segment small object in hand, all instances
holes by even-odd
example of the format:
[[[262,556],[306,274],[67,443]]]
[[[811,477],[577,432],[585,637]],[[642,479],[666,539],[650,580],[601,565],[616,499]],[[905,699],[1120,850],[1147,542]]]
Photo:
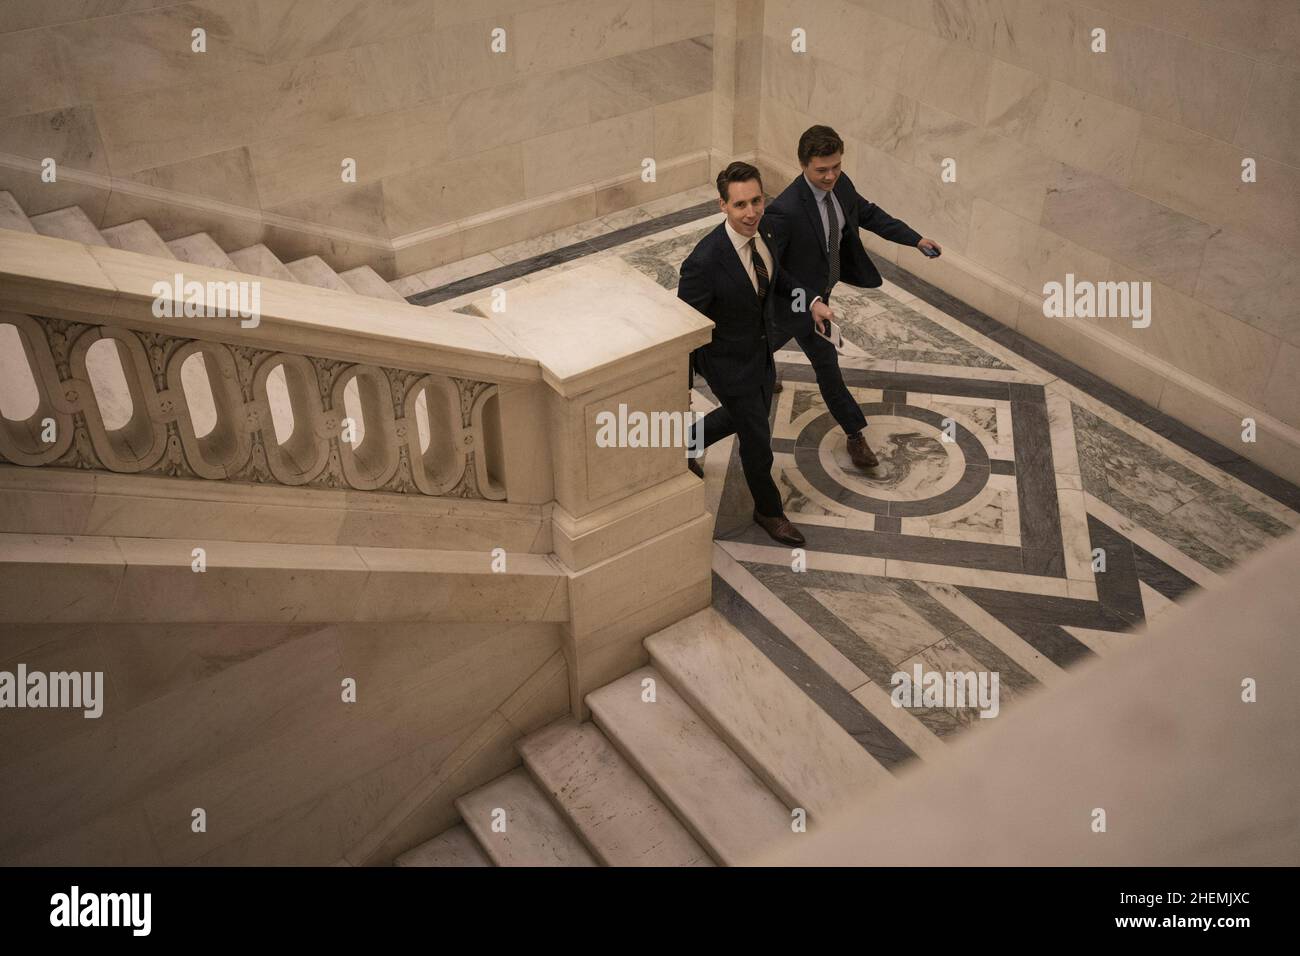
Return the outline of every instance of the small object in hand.
[[[843,339],[840,326],[832,320],[827,322],[825,331],[819,326],[814,323],[814,330],[816,334],[830,342],[835,347],[837,351],[842,351],[843,347]]]
[[[921,247],[921,251],[928,257],[933,258],[940,256],[940,251],[932,247]]]

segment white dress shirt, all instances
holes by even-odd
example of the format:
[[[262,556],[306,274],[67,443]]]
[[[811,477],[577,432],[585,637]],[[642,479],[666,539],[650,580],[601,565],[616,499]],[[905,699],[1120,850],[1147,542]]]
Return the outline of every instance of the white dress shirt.
[[[758,288],[756,273],[753,265],[750,242],[754,240],[766,269],[770,281],[773,274],[771,254],[762,238],[757,231],[753,237],[747,237],[739,233],[731,225],[727,219],[724,224],[728,236],[731,240],[756,292]]]

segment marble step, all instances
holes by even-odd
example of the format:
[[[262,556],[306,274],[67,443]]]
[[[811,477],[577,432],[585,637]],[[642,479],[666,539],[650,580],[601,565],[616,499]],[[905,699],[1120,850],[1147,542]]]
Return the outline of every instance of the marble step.
[[[206,233],[198,233],[169,241],[167,244],[177,259],[199,265],[232,271],[238,271],[237,267],[221,247]]]
[[[347,292],[353,291],[326,262],[318,256],[309,256],[286,264],[287,268],[299,282],[321,288]]]
[[[7,191],[0,191],[0,228],[32,233],[36,231],[23,210],[11,193]]]
[[[263,244],[259,243],[236,251],[230,252],[229,256],[239,271],[252,275],[292,282],[298,282],[297,278],[273,252]]]
[[[101,230],[101,233],[111,247],[163,258],[175,258],[174,254],[167,244],[157,233],[149,223],[142,219],[136,220]]]
[[[340,278],[357,294],[399,302],[406,302],[405,298],[398,293],[371,267],[366,264],[358,267],[339,273]]]
[[[668,680],[652,666],[637,670],[589,694],[586,699],[597,724],[669,806],[686,827],[717,861],[726,865],[746,864],[793,838],[790,811],[675,690]],[[642,702],[642,680],[653,678],[657,695],[654,703]]]
[[[79,206],[71,206],[30,217],[30,222],[36,232],[44,235],[66,239],[86,244],[104,246],[108,245],[96,226]]]
[[[457,799],[456,806],[468,828],[493,862],[500,866],[597,866],[597,862],[548,798],[524,769],[520,767]],[[505,831],[493,832],[493,814],[496,809],[504,810]]]
[[[810,697],[715,609],[706,608],[650,636],[645,642],[653,663],[685,700],[788,806],[807,809],[810,822],[828,817],[858,803],[864,794],[892,782],[892,775]]]
[[[614,866],[710,866],[713,861],[636,771],[594,724],[566,718],[551,724],[519,742],[517,748],[531,774],[563,812],[601,864]]]
[[[403,867],[481,867],[493,865],[471,832],[463,824],[459,824],[396,858],[393,865]]]

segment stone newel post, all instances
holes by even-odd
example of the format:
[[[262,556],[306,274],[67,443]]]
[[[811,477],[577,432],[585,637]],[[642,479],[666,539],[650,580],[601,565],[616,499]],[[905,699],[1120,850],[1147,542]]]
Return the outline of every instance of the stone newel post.
[[[575,717],[586,718],[585,694],[646,662],[643,637],[709,604],[712,521],[705,509],[704,484],[687,470],[684,447],[601,447],[597,440],[602,412],[634,423],[638,412],[650,421],[650,441],[676,436],[674,419],[686,413],[688,352],[710,339],[712,323],[619,259],[609,258],[483,298],[475,305],[521,353],[535,356],[543,368],[543,383],[501,389],[503,456],[511,502],[543,503],[552,500],[553,553],[569,577],[571,617],[565,628],[572,708]],[[623,438],[639,443],[639,437],[627,428]]]

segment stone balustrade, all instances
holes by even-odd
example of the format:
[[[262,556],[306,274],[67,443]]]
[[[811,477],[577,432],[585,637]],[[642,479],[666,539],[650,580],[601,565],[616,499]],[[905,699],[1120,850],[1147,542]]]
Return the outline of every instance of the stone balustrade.
[[[585,693],[645,661],[640,638],[708,604],[711,527],[701,483],[687,471],[683,447],[603,447],[596,439],[598,416],[624,406],[646,412],[686,412],[686,355],[710,336],[710,322],[623,262],[607,260],[488,296],[472,316],[185,264],[138,253],[0,229],[0,535],[60,536],[93,550],[100,535],[173,541],[195,536],[224,541],[426,549],[402,566],[448,575],[441,552],[507,551],[549,556],[566,592],[564,635],[572,711],[582,716]],[[256,317],[206,306],[231,299],[219,290],[241,282],[256,283]],[[185,608],[171,608],[169,620],[184,619]]]
[[[102,316],[102,324],[10,312],[0,313],[0,347],[8,367],[0,391],[0,459],[20,465],[69,468],[496,500],[508,498],[500,455],[500,426],[496,384],[474,378],[346,361],[222,341],[217,330],[198,338],[128,328]]]

